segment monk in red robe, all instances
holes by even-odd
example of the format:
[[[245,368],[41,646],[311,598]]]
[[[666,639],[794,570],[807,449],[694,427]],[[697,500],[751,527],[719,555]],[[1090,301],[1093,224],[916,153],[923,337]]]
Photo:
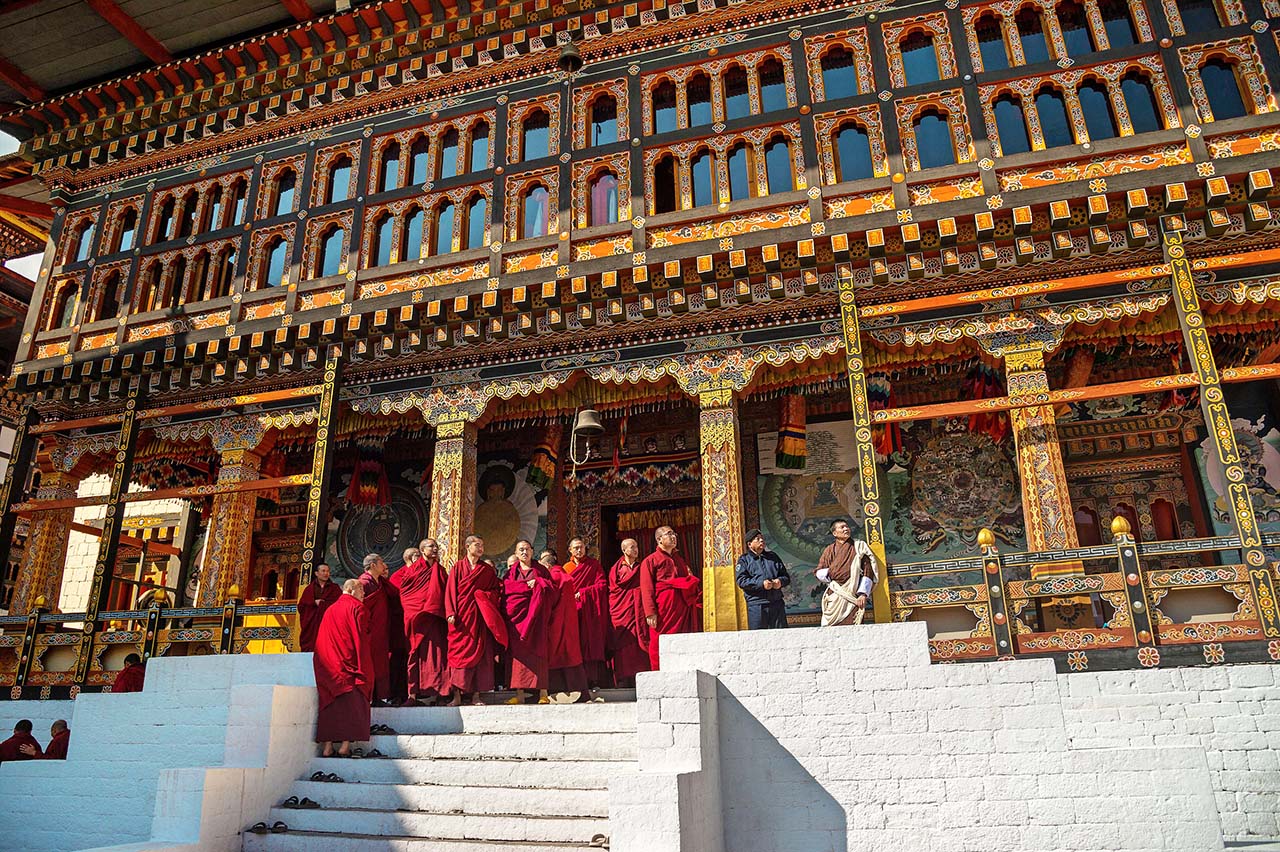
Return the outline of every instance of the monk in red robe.
[[[336,583],[331,582],[331,567],[322,563],[315,567],[312,581],[308,583],[300,596],[297,604],[299,621],[299,649],[303,652],[310,652],[314,650],[316,637],[322,617],[326,609],[341,596],[341,591]]]
[[[607,583],[604,570],[599,561],[587,555],[586,542],[581,538],[576,537],[569,542],[570,560],[563,565],[564,572],[573,579],[575,590],[574,597],[577,609],[582,661],[589,688],[597,689],[610,681],[605,660],[610,621]]]
[[[647,624],[650,629],[649,652],[652,669],[659,670],[659,635],[696,632],[700,629],[701,581],[691,573],[682,557],[677,554],[678,538],[672,527],[662,526],[655,532],[657,547],[639,566],[642,601]]]
[[[70,733],[66,720],[57,720],[51,724],[50,732],[51,738],[48,745],[41,754],[39,745],[34,743],[25,743],[17,747],[20,753],[29,759],[66,760]]]
[[[145,678],[145,667],[140,656],[131,653],[124,660],[125,666],[116,676],[111,689],[111,693],[121,693],[142,692]]]
[[[371,718],[370,701],[376,677],[368,613],[362,604],[364,586],[360,580],[350,579],[343,584],[343,595],[326,610],[318,632],[313,662],[319,701],[316,742],[323,743],[323,757],[349,755],[351,741],[362,741],[368,738]]]
[[[628,538],[621,542],[622,555],[609,571],[609,607],[611,622],[609,649],[612,659],[614,679],[617,686],[632,687],[637,673],[650,670],[651,664],[648,650],[649,634],[641,596],[639,566],[640,562],[639,546],[635,540]]]
[[[509,673],[508,686],[517,693],[510,703],[519,704],[526,700],[526,690],[539,690],[539,703],[547,703],[549,640],[548,633],[549,621],[556,602],[556,590],[549,571],[534,559],[533,546],[528,540],[519,540],[515,547],[515,561],[503,581],[503,609],[507,624]]]
[[[445,620],[444,597],[447,574],[438,561],[438,545],[433,539],[426,539],[416,548],[408,548],[404,554],[405,566],[390,578],[398,588],[403,609],[403,622],[407,643],[407,686],[410,703],[433,705],[449,691],[447,652],[447,624]]]
[[[499,647],[505,647],[508,641],[506,624],[501,605],[501,585],[493,566],[483,559],[485,542],[479,536],[469,535],[464,542],[466,555],[454,565],[448,576],[445,593],[445,609],[448,626],[448,658],[450,685],[454,692],[449,706],[460,706],[464,693],[471,695],[471,704],[483,704],[479,693],[494,690],[495,656]]]
[[[557,598],[551,615],[549,627],[549,641],[550,689],[554,693],[551,700],[557,703],[574,703],[587,694],[587,677],[582,662],[582,649],[575,596],[576,588],[573,579],[558,562],[554,550],[545,550],[540,561],[547,565],[557,592]]]
[[[359,579],[363,589],[363,605],[368,618],[373,657],[375,679],[373,697],[375,706],[388,706],[391,697],[390,670],[389,616],[387,586],[386,579],[389,569],[382,557],[376,554],[368,554],[363,561],[364,571]]]
[[[389,664],[389,692],[392,703],[402,705],[407,702],[407,640],[404,623],[404,613],[398,585],[393,582],[394,575],[389,573],[383,580],[383,588],[387,601],[387,621]]]
[[[38,742],[32,735],[33,723],[29,720],[24,719],[16,723],[11,737],[0,743],[0,762],[36,759],[42,758],[42,751]]]

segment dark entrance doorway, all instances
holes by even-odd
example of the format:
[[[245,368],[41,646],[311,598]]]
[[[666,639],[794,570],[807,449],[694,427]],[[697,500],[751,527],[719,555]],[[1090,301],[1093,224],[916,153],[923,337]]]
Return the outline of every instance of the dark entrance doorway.
[[[655,532],[658,527],[666,525],[674,528],[679,538],[679,551],[695,574],[701,576],[702,554],[701,504],[697,499],[601,506],[600,559],[606,571],[621,557],[621,541],[632,537],[638,542],[642,559],[655,549]]]

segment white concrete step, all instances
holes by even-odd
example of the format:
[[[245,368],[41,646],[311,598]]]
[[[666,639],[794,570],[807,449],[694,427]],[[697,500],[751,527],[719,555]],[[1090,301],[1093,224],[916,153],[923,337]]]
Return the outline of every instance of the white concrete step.
[[[551,787],[565,789],[603,789],[614,774],[632,771],[631,765],[616,761],[498,760],[468,760],[446,759],[425,760],[403,759],[370,759],[358,760],[327,758],[314,758],[305,778],[317,771],[336,774],[351,783],[374,784],[443,785],[462,783],[474,788],[498,787],[511,788]]]
[[[300,798],[307,797],[329,808],[412,811],[437,813],[460,812],[484,815],[513,813],[530,814],[551,814],[575,817],[608,817],[608,789],[515,788],[491,787],[480,789],[470,786],[467,776],[460,776],[454,785],[401,785],[358,783],[330,783],[301,781],[294,784],[289,793]]]
[[[564,842],[586,844],[595,835],[609,833],[607,817],[593,818],[553,816],[536,816],[524,814],[486,814],[413,812],[349,809],[291,810],[276,807],[271,810],[267,824],[281,821],[296,830],[375,836],[436,838],[462,840]]]
[[[370,738],[371,745],[390,758],[436,759],[504,759],[537,760],[627,761],[637,759],[636,732],[603,733],[502,733],[435,735],[377,735]]]
[[[586,843],[529,842],[469,840],[417,837],[395,837],[292,831],[287,833],[262,835],[244,834],[243,852],[339,852],[580,852],[589,852],[593,847]]]
[[[619,702],[598,704],[493,706],[386,708],[373,710],[372,723],[389,725],[400,734],[506,733],[537,733],[560,732],[601,733],[636,731],[636,704]]]

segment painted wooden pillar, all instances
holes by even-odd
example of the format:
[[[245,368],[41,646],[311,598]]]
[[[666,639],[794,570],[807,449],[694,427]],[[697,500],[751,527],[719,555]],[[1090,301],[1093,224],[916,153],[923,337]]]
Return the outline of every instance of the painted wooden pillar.
[[[476,496],[476,453],[477,429],[473,421],[458,419],[436,424],[436,441],[432,471],[432,481],[429,534],[438,544],[441,563],[449,567],[462,556],[463,541],[473,531]]]
[[[1162,220],[1162,244],[1165,260],[1169,264],[1175,305],[1189,361],[1197,377],[1201,409],[1212,450],[1223,467],[1228,493],[1224,496],[1241,542],[1241,548],[1265,638],[1280,638],[1280,609],[1277,605],[1274,577],[1268,567],[1256,518],[1230,416],[1221,385],[1221,380],[1200,306],[1190,263],[1186,256],[1183,240],[1185,221],[1181,216],[1169,215]]]
[[[331,353],[324,365],[323,382],[319,405],[311,472],[311,481],[308,489],[307,512],[303,534],[303,545],[298,584],[299,591],[310,582],[315,566],[323,562],[327,544],[326,538],[329,510],[329,480],[331,476],[334,444],[332,431],[336,425],[341,377],[341,362],[338,353]]]
[[[745,599],[736,584],[735,569],[738,558],[744,551],[743,510],[739,451],[738,405],[733,388],[724,385],[699,392],[700,422],[703,561],[702,574],[704,631],[746,630],[747,624]]]
[[[201,607],[223,606],[235,585],[241,595],[247,593],[251,561],[252,536],[258,495],[256,491],[221,492],[214,497],[208,525],[197,603]],[[214,449],[220,454],[218,485],[224,486],[259,480],[261,463],[267,449],[263,443],[267,431],[256,417],[236,417],[219,420],[211,435]]]
[[[881,514],[879,465],[876,456],[868,397],[855,286],[852,266],[839,263],[837,270],[843,334],[845,343],[847,372],[851,401],[852,419],[858,468],[855,474],[858,478],[863,502],[864,538],[882,566],[887,565],[883,522]],[[872,592],[872,606],[876,621],[888,624],[892,619],[887,571],[882,570],[880,579]]]
[[[1011,409],[1009,413],[1015,444],[1028,549],[1034,551],[1070,549],[1079,546],[1053,406],[1046,404],[1034,404]],[[1009,397],[1029,401],[1047,399],[1049,391],[1042,343],[1030,343],[1003,350],[1007,390]],[[1078,563],[1039,567],[1032,570],[1033,579],[1064,573],[1079,574],[1082,570]]]
[[[33,609],[42,596],[48,608],[54,608],[58,601],[66,559],[70,530],[74,515],[74,507],[35,512],[30,517],[27,541],[22,557],[9,610],[10,615],[24,615]],[[71,472],[53,470],[44,472],[36,496],[37,500],[71,499],[76,496],[80,478]]]
[[[35,459],[38,437],[32,431],[39,418],[33,406],[28,406],[19,422],[13,445],[12,456],[6,469],[3,481],[0,485],[0,565],[7,565],[13,541],[16,516],[11,510],[16,498],[21,498]]]

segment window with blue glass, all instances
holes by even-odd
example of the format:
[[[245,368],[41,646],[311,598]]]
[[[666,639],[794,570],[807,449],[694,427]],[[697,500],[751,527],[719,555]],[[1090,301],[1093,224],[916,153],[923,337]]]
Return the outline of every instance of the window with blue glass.
[[[786,139],[776,138],[766,144],[764,151],[768,194],[773,194],[789,192],[794,190],[794,178],[791,160],[790,144]]]
[[[750,103],[748,75],[744,68],[736,64],[727,68],[722,79],[725,100],[726,118],[730,120],[742,118],[750,114]]]
[[[913,123],[913,133],[916,143],[919,162],[922,169],[953,165],[956,158],[951,136],[951,130],[946,116],[931,108],[920,114]]]
[[[1217,121],[1240,117],[1249,113],[1245,104],[1235,66],[1215,57],[1200,68],[1201,78],[1212,114],[1212,120]]]
[[[275,202],[273,210],[275,216],[290,213],[294,210],[294,201],[297,184],[297,175],[292,169],[286,169],[276,177],[274,184],[274,194]]]
[[[730,196],[731,200],[741,200],[753,196],[753,182],[751,178],[751,155],[745,143],[739,142],[732,147],[728,154],[728,172]]]
[[[478,121],[471,131],[470,158],[469,171],[473,172],[486,170],[488,166],[489,148],[489,125],[484,121]]]
[[[1159,106],[1151,83],[1146,76],[1134,70],[1126,74],[1121,83],[1121,92],[1124,99],[1134,133],[1144,133],[1164,129]]]
[[[194,235],[196,228],[196,222],[199,203],[199,196],[195,189],[191,189],[185,195],[182,202],[182,209],[177,236],[183,238]]]
[[[874,167],[871,152],[869,135],[863,127],[855,124],[846,124],[839,129],[835,135],[836,175],[837,182],[843,182],[867,179],[874,176]]]
[[[549,115],[546,111],[539,109],[529,114],[523,121],[521,131],[521,160],[526,161],[540,159],[549,156],[550,132]]]
[[[450,126],[441,137],[440,150],[437,172],[437,179],[445,179],[457,176],[458,172],[459,138],[458,130]]]
[[[92,221],[88,221],[80,225],[77,234],[76,245],[74,255],[75,261],[83,261],[88,259],[91,255],[95,229]],[[169,199],[169,203],[172,204],[172,199]]]
[[[398,188],[400,184],[400,178],[399,174],[401,149],[398,142],[393,141],[382,148],[381,163],[379,175],[378,189],[383,192]]]
[[[238,179],[232,183],[228,204],[231,215],[231,225],[239,225],[244,223],[247,204],[247,182],[242,179]]]
[[[487,202],[485,196],[475,196],[469,203],[467,217],[467,227],[465,231],[465,242],[463,247],[469,249],[482,248],[485,244],[485,237],[487,221]]]
[[[269,244],[267,248],[263,276],[259,283],[261,287],[280,285],[285,274],[288,258],[288,245],[282,237],[276,237]]]
[[[900,41],[899,45],[907,86],[937,81],[941,78],[933,34],[926,31],[916,29]]]
[[[677,94],[675,84],[669,80],[664,80],[655,87],[651,94],[651,104],[653,120],[653,129],[655,133],[664,133],[673,131],[677,129]]]
[[[219,228],[221,224],[223,212],[223,187],[219,184],[215,184],[208,194],[199,225],[199,231],[202,233]]]
[[[434,253],[438,255],[449,254],[452,250],[455,213],[455,205],[451,202],[445,201],[437,208],[434,226],[435,230],[434,239]]]
[[[1062,93],[1051,87],[1047,86],[1040,89],[1035,96],[1035,106],[1043,137],[1045,146],[1049,148],[1073,144],[1075,140],[1068,117],[1065,100]]]
[[[525,194],[523,201],[522,230],[520,236],[524,238],[540,237],[545,236],[549,233],[549,193],[547,189],[539,185],[534,187]]]
[[[326,277],[339,274],[345,250],[346,233],[342,228],[332,228],[322,238],[317,266],[319,277]]]
[[[690,127],[711,124],[712,120],[711,87],[710,77],[704,73],[698,72],[690,77],[686,85],[686,98],[688,107]]]
[[[1011,94],[1003,94],[994,101],[994,111],[1001,150],[1005,156],[1031,151],[1031,146],[1022,105],[1020,99]]]
[[[1116,137],[1118,133],[1117,125],[1109,95],[1104,85],[1100,81],[1093,80],[1083,83],[1078,89],[1078,96],[1086,127],[1090,140],[1096,141]]]
[[[1099,0],[1099,10],[1110,47],[1114,48],[1137,44],[1139,39],[1129,4],[1123,0]]]
[[[417,260],[422,257],[426,212],[421,208],[415,206],[408,211],[402,230],[402,242],[400,259],[406,261]]]
[[[834,100],[858,95],[858,88],[854,54],[843,45],[837,44],[822,54],[820,61],[824,95],[826,100]]]
[[[137,210],[133,207],[127,207],[122,215],[117,240],[116,251],[127,251],[132,249],[136,238],[138,215]]]
[[[705,150],[694,156],[691,162],[691,173],[693,193],[693,207],[699,207],[717,203],[714,181],[714,160],[710,152]]]
[[[1177,0],[1176,6],[1183,23],[1185,34],[1195,34],[1217,29],[1222,27],[1222,20],[1215,0]]]
[[[589,202],[590,224],[594,226],[618,223],[618,178],[610,172],[604,172],[597,176],[591,184]]]
[[[387,212],[383,212],[375,219],[373,241],[370,266],[380,267],[390,265],[394,246],[395,219]]]
[[[590,144],[594,146],[618,142],[617,100],[611,95],[606,93],[598,96],[591,103],[591,135]]]
[[[995,71],[1009,68],[1011,63],[1000,17],[993,12],[986,12],[975,21],[974,30],[978,45],[984,71]]]
[[[409,184],[417,186],[423,186],[429,181],[429,161],[430,139],[424,135],[419,135],[412,141],[410,149],[410,177]]]
[[[781,62],[774,57],[769,57],[758,66],[760,93],[762,111],[766,113],[788,109],[790,105],[787,95],[785,70]]]
[[[353,163],[350,157],[344,154],[338,156],[330,165],[327,178],[328,182],[326,203],[334,203],[344,201],[349,198],[349,189]]]
[[[1085,10],[1081,5],[1073,0],[1063,0],[1056,8],[1058,20],[1068,55],[1074,57],[1084,55],[1095,51],[1096,47],[1089,27]]]
[[[1032,64],[1050,60],[1050,55],[1047,40],[1045,36],[1042,15],[1038,7],[1032,6],[1025,6],[1014,16],[1024,57],[1026,64]]]

